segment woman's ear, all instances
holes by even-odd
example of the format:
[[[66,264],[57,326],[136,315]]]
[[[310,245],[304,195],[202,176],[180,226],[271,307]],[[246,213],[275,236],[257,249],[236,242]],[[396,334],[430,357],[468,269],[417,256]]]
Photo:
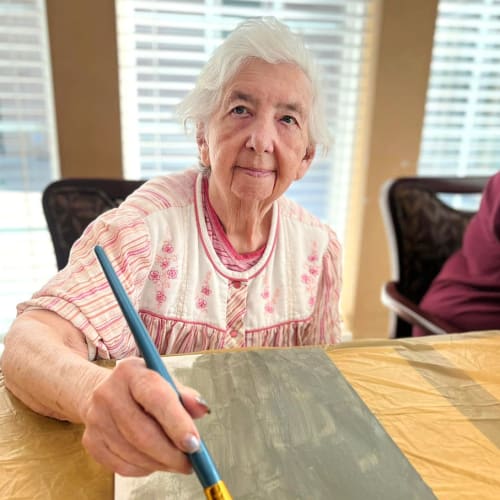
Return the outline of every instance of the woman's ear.
[[[306,173],[310,166],[315,156],[316,149],[314,145],[310,145],[306,147],[306,151],[301,162],[301,164],[297,172],[295,180],[301,179]]]
[[[200,161],[205,167],[209,167],[210,165],[209,151],[208,144],[205,132],[205,127],[203,123],[198,123],[196,130],[196,140],[198,148]]]

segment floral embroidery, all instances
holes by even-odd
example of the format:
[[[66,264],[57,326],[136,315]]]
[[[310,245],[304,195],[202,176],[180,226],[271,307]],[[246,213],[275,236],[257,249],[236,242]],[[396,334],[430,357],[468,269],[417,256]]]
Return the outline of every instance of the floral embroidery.
[[[164,243],[162,247],[162,252],[165,253],[170,254],[168,253],[173,253],[174,249],[171,243],[171,242],[168,241]]]
[[[206,312],[208,308],[208,297],[212,294],[212,290],[209,284],[211,273],[209,270],[206,275],[204,279],[200,288],[200,292],[196,300],[196,307],[202,311]]]
[[[278,298],[280,294],[280,289],[276,288],[272,295],[269,288],[269,282],[267,274],[264,280],[264,288],[260,295],[264,301],[264,310],[267,314],[271,314],[275,312],[275,308]]]
[[[198,297],[197,300],[197,307],[202,310],[206,310],[208,305],[206,299],[202,297]]]
[[[149,278],[150,280],[155,282],[160,280],[160,273],[157,271],[151,271],[149,275]]]
[[[319,267],[317,266],[310,266],[309,269],[309,273],[313,276],[318,276],[319,274]]]
[[[312,281],[312,277],[308,274],[302,274],[301,279],[301,281],[307,285],[309,285]]]
[[[301,275],[301,281],[305,286],[306,290],[309,295],[308,304],[312,310],[313,309],[316,301],[316,284],[320,274],[319,257],[317,247],[317,242],[313,242],[311,252],[307,257],[307,261],[304,265],[304,271]]]
[[[269,314],[271,314],[273,313],[275,309],[274,308],[274,304],[271,302],[267,302],[264,307],[265,312]]]
[[[155,298],[158,305],[163,304],[167,298],[166,292],[171,287],[171,281],[178,278],[177,256],[171,241],[168,240],[163,242],[161,249],[161,254],[156,257],[155,264],[149,274],[148,279],[155,284],[156,290]]]
[[[317,246],[317,245],[314,241],[313,246],[313,253],[311,253],[308,257],[308,261],[311,262],[316,262],[318,261]]]

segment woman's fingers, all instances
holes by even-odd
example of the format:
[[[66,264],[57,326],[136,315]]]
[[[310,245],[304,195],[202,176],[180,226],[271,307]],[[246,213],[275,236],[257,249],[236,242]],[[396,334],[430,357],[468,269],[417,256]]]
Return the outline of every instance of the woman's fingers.
[[[91,455],[99,462],[110,469],[123,475],[145,475],[157,470],[165,470],[186,473],[191,472],[191,467],[184,452],[195,452],[199,446],[199,435],[190,413],[196,416],[200,416],[206,413],[206,405],[197,401],[199,395],[190,388],[181,387],[182,394],[187,403],[189,412],[181,405],[178,395],[160,375],[146,368],[142,359],[130,358],[119,363],[107,379],[100,384],[93,393],[84,418],[85,430],[82,442]]]
[[[98,462],[107,468],[124,476],[142,476],[150,474],[154,470],[166,470],[163,464],[157,462],[140,452],[121,436],[116,431],[111,425],[106,426],[107,434],[101,432],[97,433],[91,427],[87,427],[82,438],[82,442],[87,450],[93,457]]]
[[[190,387],[185,386],[176,381],[176,386],[181,396],[182,402],[185,408],[192,418],[200,418],[211,412],[210,408],[207,402],[196,390]]]
[[[87,414],[86,429],[83,439],[84,445],[97,461],[104,464],[103,460],[108,456],[108,452],[120,459],[124,464],[135,465],[140,469],[137,473],[144,469],[148,473],[154,470],[169,470],[179,472],[189,472],[190,468],[184,454],[173,445],[157,422],[139,406],[126,391],[119,398],[115,397],[109,400],[106,393],[107,387],[101,387],[94,396],[95,403]],[[128,475],[126,471],[115,470],[124,475]]]
[[[147,370],[134,378],[130,386],[131,395],[133,399],[153,417],[176,447],[187,453],[194,453],[199,447],[200,437],[191,416],[181,403],[177,394],[171,386],[157,373]]]

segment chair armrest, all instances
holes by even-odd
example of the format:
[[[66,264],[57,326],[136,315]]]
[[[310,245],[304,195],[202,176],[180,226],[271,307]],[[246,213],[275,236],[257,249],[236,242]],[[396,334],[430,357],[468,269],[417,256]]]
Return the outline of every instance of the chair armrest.
[[[398,289],[398,282],[391,281],[384,284],[381,294],[381,300],[383,304],[404,320],[413,325],[419,327],[429,334],[441,334],[452,333],[456,331],[453,327],[444,321],[424,311],[416,304],[400,293]]]

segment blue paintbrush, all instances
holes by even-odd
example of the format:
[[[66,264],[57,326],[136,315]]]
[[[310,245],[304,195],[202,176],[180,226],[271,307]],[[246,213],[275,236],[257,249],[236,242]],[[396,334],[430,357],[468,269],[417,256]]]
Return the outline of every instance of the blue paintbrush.
[[[116,274],[103,248],[97,245],[94,250],[106,277],[133,334],[135,340],[148,368],[158,372],[173,388],[183,403],[178,391],[143,323],[131,302]],[[221,479],[216,467],[203,441],[201,441],[199,450],[187,455],[198,478],[205,491],[206,498],[213,500],[231,500],[232,498],[224,483]]]

